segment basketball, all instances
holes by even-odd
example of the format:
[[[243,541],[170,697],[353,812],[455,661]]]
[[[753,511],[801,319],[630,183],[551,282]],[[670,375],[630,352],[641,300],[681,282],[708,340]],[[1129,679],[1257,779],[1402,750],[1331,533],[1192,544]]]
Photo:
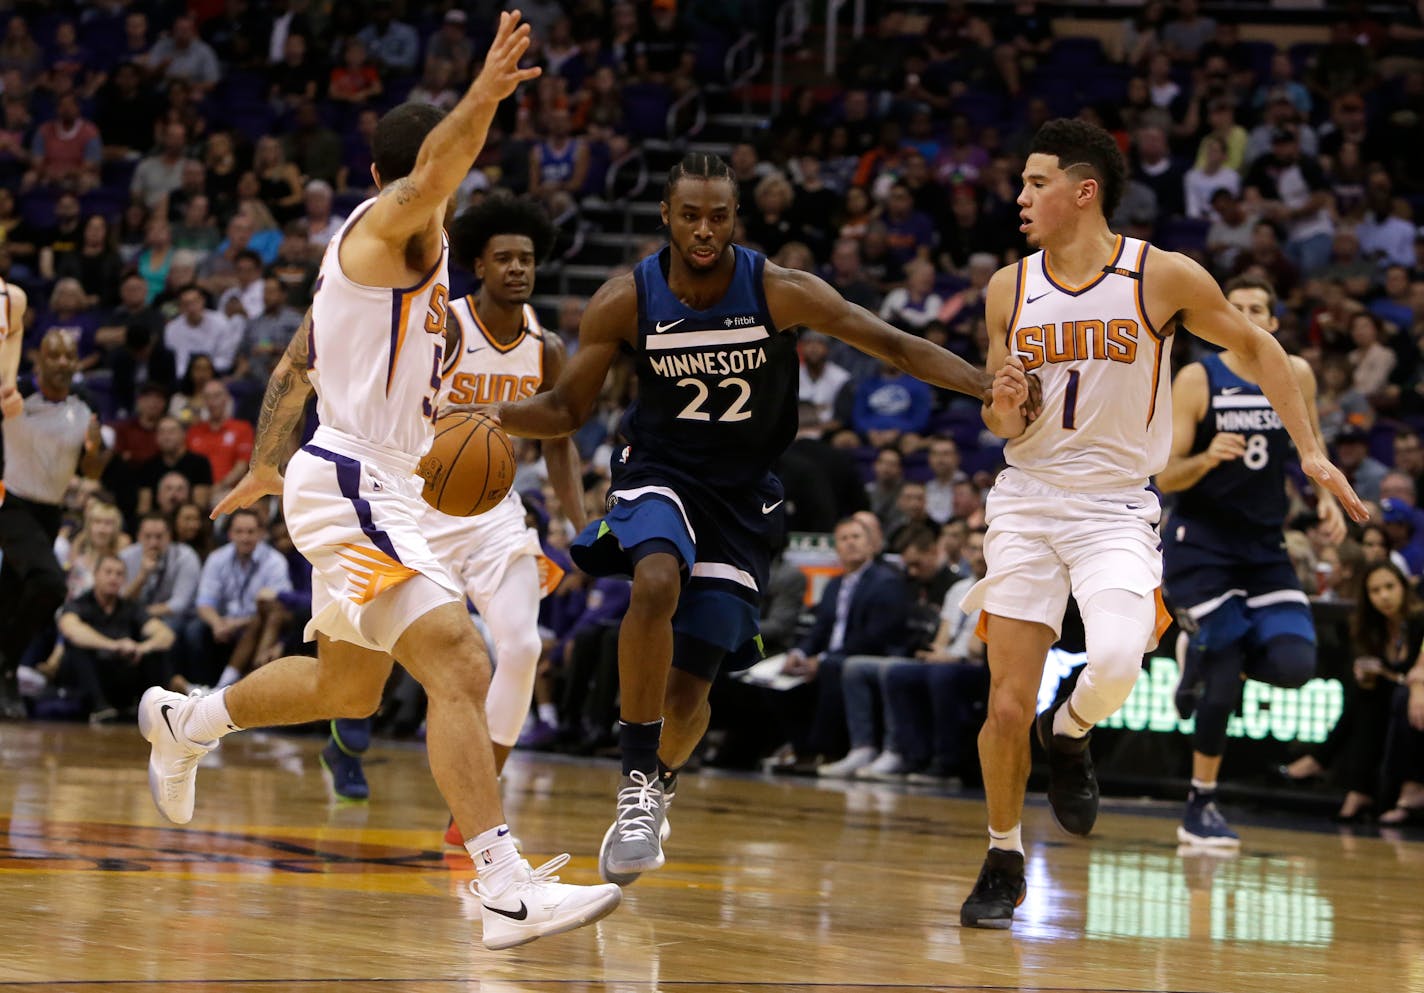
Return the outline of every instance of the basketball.
[[[446,415],[435,422],[435,435],[429,450],[419,463],[417,473],[424,481],[422,495],[428,504],[445,514],[458,517],[474,516],[490,510],[502,500],[512,486],[515,472],[515,453],[508,437],[485,413],[457,412]]]

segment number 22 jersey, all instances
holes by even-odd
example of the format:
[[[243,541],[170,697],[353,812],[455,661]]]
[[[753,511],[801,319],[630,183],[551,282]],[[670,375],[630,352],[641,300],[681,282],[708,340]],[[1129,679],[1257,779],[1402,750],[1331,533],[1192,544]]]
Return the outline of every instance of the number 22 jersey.
[[[648,458],[683,469],[711,486],[742,486],[762,479],[796,437],[799,367],[794,334],[777,332],[762,287],[765,256],[740,246],[732,246],[736,261],[732,279],[722,298],[704,311],[686,306],[668,287],[669,247],[644,259],[635,267],[638,319],[636,358],[638,394],[625,417],[620,431],[638,459]]]
[[[1149,321],[1145,308],[1144,273],[1148,242],[1118,236],[1112,261],[1090,281],[1074,288],[1055,278],[1046,252],[1040,251],[1020,261],[1008,337],[1009,351],[1021,358],[1026,371],[1039,377],[1044,402],[1040,416],[1005,447],[1005,461],[1047,484],[1066,490],[1108,492],[1145,486],[1149,478],[1166,466],[1171,447],[1170,344]]]

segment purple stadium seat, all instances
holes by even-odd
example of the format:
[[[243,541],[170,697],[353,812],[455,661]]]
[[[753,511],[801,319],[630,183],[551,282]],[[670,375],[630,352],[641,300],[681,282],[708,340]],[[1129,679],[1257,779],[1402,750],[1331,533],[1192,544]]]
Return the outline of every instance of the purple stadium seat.
[[[666,117],[672,102],[671,92],[666,87],[656,84],[639,83],[626,86],[623,91],[623,110],[630,136],[637,138],[661,138],[666,136]]]
[[[1202,252],[1206,251],[1206,237],[1210,225],[1208,221],[1182,217],[1164,219],[1158,226],[1155,243],[1165,250],[1178,252],[1191,250]]]

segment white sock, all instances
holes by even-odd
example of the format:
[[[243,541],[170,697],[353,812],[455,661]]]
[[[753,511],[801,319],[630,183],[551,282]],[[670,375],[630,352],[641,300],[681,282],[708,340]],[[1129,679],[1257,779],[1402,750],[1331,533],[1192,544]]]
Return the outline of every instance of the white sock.
[[[1092,725],[1085,726],[1072,717],[1071,710],[1071,698],[1055,713],[1052,730],[1055,735],[1063,735],[1073,738],[1082,738],[1092,729]]]
[[[185,720],[183,730],[185,736],[195,743],[204,743],[213,742],[231,732],[242,730],[232,722],[225,701],[225,690],[219,690],[193,701]]]
[[[229,665],[224,667],[217,685],[218,689],[224,688],[235,683],[241,678],[241,674],[233,666]]]
[[[1191,779],[1191,786],[1198,794],[1205,793],[1215,793],[1219,783],[1215,780],[1207,781],[1194,778]]]
[[[556,728],[559,726],[558,713],[556,706],[552,702],[538,704],[537,711],[539,720],[548,726]]]
[[[502,892],[512,880],[521,861],[519,853],[512,842],[508,825],[500,824],[465,842],[465,846],[476,868],[483,889],[494,894]]]
[[[989,830],[990,848],[1014,852],[1023,855],[1024,851],[1021,838],[1021,822],[1006,832],[997,832],[991,826]]]

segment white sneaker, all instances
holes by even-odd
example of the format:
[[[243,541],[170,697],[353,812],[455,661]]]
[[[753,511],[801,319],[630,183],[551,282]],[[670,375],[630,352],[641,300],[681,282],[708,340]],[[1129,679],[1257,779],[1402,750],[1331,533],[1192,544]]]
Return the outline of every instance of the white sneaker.
[[[621,901],[621,888],[612,884],[582,886],[559,883],[555,873],[569,861],[569,854],[561,854],[534,870],[522,859],[514,881],[498,894],[486,893],[477,879],[469,887],[480,898],[482,911],[483,945],[492,950],[500,950],[523,944],[544,936],[562,933],[598,921],[616,909]]]
[[[151,687],[142,696],[139,708],[138,723],[142,735],[152,746],[148,767],[148,776],[151,793],[158,809],[172,822],[182,824],[189,822],[193,816],[196,770],[203,757],[217,747],[217,742],[199,743],[190,741],[181,730],[193,698],[157,687]]]
[[[909,770],[906,764],[900,755],[891,751],[884,751],[870,764],[859,769],[853,774],[856,779],[894,782],[904,780]]]
[[[825,778],[850,778],[860,769],[870,765],[877,758],[877,752],[875,748],[869,746],[855,747],[843,758],[835,762],[820,766],[816,770],[818,776]]]

